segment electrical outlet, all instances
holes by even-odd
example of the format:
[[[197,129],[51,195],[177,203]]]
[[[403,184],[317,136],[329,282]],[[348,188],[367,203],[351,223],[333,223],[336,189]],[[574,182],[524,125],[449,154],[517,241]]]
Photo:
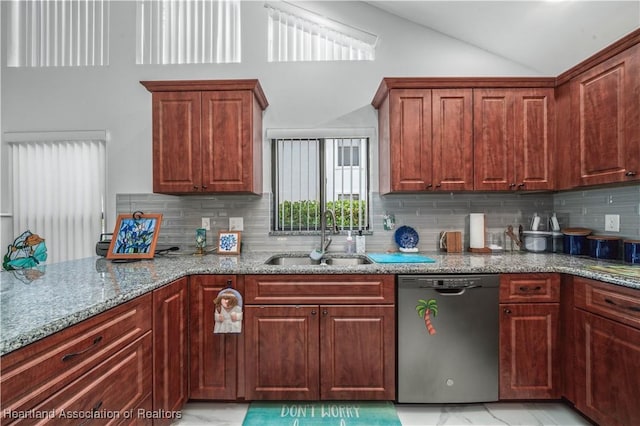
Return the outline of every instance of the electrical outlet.
[[[201,222],[201,228],[206,229],[204,230],[210,231],[211,227],[210,220],[210,218],[206,217],[202,217]]]
[[[230,217],[229,220],[229,230],[234,231],[243,231],[243,218],[241,217]]]
[[[620,231],[620,216],[616,214],[612,215],[607,214],[606,216],[605,214],[605,231],[618,232]]]

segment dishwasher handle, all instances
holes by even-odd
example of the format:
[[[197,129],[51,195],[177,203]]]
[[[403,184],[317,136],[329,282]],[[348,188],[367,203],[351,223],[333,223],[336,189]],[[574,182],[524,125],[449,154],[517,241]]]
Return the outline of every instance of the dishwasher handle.
[[[460,296],[464,294],[467,290],[480,287],[482,286],[468,286],[470,287],[452,288],[431,288],[434,290],[438,293],[443,296]]]

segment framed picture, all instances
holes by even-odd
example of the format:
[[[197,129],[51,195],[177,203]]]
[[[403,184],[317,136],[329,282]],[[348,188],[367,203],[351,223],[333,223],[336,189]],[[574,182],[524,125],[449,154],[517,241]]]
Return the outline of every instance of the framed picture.
[[[132,215],[127,214],[118,216],[106,259],[142,259],[153,258],[155,254],[155,249],[162,219],[162,214],[145,214],[137,212]]]
[[[218,247],[217,252],[220,254],[239,254],[241,245],[241,232],[237,231],[219,231],[218,242]]]

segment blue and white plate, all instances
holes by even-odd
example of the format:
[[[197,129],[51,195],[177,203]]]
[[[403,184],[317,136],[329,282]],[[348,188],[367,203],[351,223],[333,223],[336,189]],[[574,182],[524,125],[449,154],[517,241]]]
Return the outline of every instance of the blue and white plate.
[[[396,231],[394,236],[397,244],[401,249],[409,249],[416,248],[419,241],[419,237],[417,232],[412,228],[408,226],[400,226]]]

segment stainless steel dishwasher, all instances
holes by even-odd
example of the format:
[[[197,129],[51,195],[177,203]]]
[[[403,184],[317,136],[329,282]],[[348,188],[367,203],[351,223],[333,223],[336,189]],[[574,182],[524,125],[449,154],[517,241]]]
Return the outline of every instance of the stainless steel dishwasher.
[[[499,330],[498,303],[499,275],[472,274],[468,275],[399,275],[398,280],[398,358],[398,403],[460,403],[498,401]]]

